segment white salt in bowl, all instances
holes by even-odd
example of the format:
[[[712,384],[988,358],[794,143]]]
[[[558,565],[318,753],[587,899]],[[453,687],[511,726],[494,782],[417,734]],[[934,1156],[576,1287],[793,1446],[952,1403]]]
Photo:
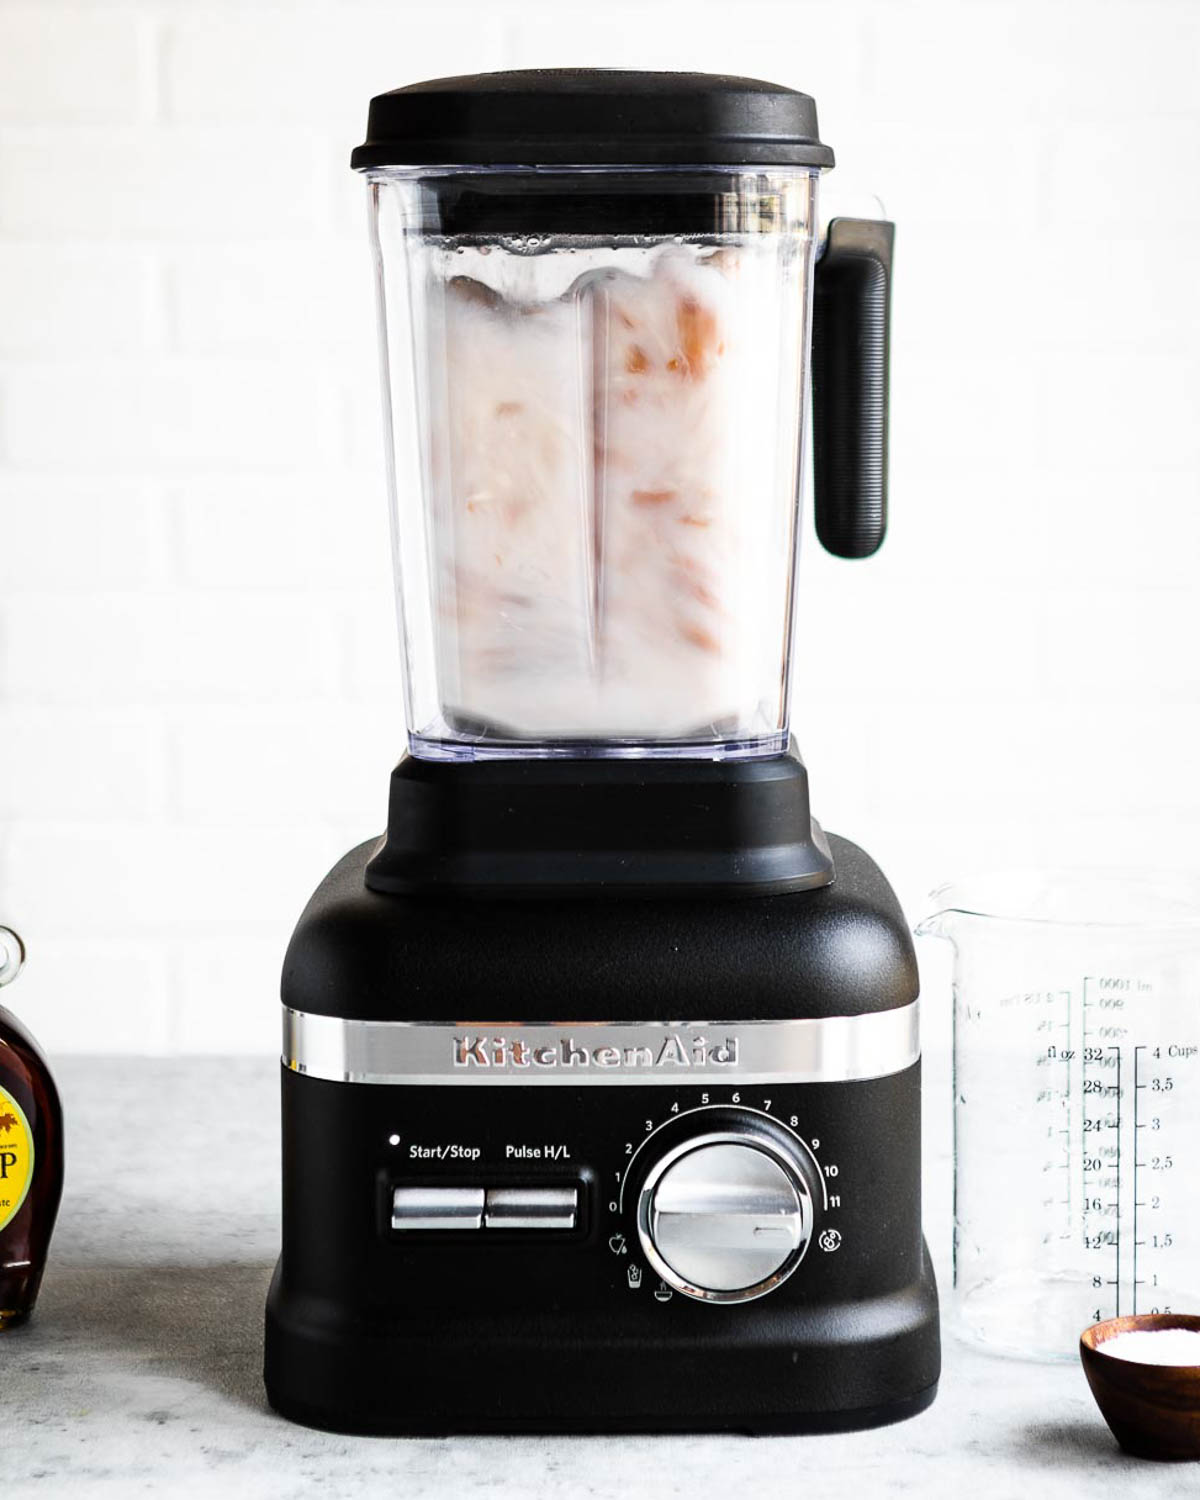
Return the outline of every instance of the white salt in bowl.
[[[1118,1318],[1095,1324],[1081,1334],[1080,1353],[1085,1374],[1100,1411],[1123,1449],[1140,1457],[1163,1460],[1200,1459],[1200,1351],[1195,1352],[1195,1363],[1179,1363],[1189,1357],[1193,1337],[1200,1343],[1200,1316],[1167,1313]]]

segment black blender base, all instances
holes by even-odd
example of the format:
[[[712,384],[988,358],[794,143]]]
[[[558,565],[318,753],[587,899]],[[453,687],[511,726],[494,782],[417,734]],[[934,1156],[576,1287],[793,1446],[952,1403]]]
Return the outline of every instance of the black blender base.
[[[797,1414],[704,1420],[652,1417],[623,1419],[618,1422],[589,1419],[585,1413],[576,1419],[551,1423],[547,1420],[517,1421],[482,1418],[477,1421],[460,1421],[453,1418],[424,1425],[332,1420],[328,1412],[275,1397],[268,1388],[268,1400],[277,1413],[290,1421],[319,1430],[354,1436],[437,1438],[470,1435],[577,1435],[703,1433],[730,1433],[749,1437],[798,1436],[865,1430],[894,1424],[916,1416],[931,1406],[939,1390],[936,1382],[914,1396],[876,1406],[841,1412]]]
[[[268,1301],[265,1370],[268,1400],[282,1416],[305,1425],[339,1433],[382,1436],[724,1432],[752,1435],[823,1433],[866,1429],[898,1422],[925,1410],[936,1398],[940,1361],[936,1289],[927,1250],[920,1283],[895,1294],[844,1308],[816,1308],[760,1321],[752,1334],[654,1343],[620,1339],[609,1322],[605,1331],[521,1316],[466,1318],[456,1326],[443,1320],[401,1333],[326,1325],[314,1311],[288,1305],[278,1268]]]
[[[367,1434],[695,1432],[798,1433],[871,1427],[910,1416],[932,1400],[939,1376],[937,1293],[921,1235],[920,1072],[912,1026],[919,981],[908,924],[881,871],[861,849],[830,835],[835,881],[773,895],[682,888],[675,876],[658,896],[630,888],[468,899],[455,888],[415,894],[378,892],[367,883],[368,844],[346,855],[313,896],[290,944],[281,992],[290,1017],[281,1080],[283,1158],[282,1255],[267,1306],[265,1376],[269,1400],[284,1416],[329,1430]],[[654,1280],[633,1234],[633,1141],[679,1122],[692,1134],[710,1120],[714,1109],[737,1130],[747,1110],[792,1130],[834,1187],[813,1194],[816,1233],[796,1274],[750,1301],[705,1304]],[[449,1048],[456,1035],[498,1029],[474,1015],[539,1026],[717,1027],[720,1037],[756,1023],[800,1023],[802,1032],[833,1038],[829,1049],[766,1081],[754,1072],[643,1073],[636,1052],[608,1080],[489,1072]],[[466,1184],[477,1193],[518,1179],[533,1184],[571,1176],[579,1216],[571,1231],[454,1226],[408,1231],[393,1220],[396,1186]],[[414,1050],[404,1026],[440,1029],[451,1071],[397,1071]],[[881,1052],[847,1061],[837,1040],[847,1020],[893,1038]],[[498,850],[521,788],[491,785],[490,847]],[[767,802],[800,785],[795,766],[776,767]],[[764,820],[759,845],[771,849],[784,814]],[[601,840],[600,807],[573,826]],[[604,783],[617,803],[640,783]],[[629,1183],[628,1205],[599,1187]],[[398,1052],[371,1055],[381,1033]],[[605,848],[625,848],[615,820]],[[735,806],[723,828],[745,822]],[[703,806],[717,793],[691,788]]]

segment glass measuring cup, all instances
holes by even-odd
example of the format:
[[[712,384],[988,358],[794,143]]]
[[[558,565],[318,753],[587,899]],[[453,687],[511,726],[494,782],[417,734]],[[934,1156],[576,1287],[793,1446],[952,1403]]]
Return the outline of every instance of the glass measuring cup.
[[[954,1303],[961,1333],[998,1351],[1033,1357],[1073,1359],[1082,1327],[1124,1314],[1188,1310],[1200,1306],[1200,1199],[1195,1174],[1200,1168],[1200,881],[1193,878],[1037,872],[985,877],[933,893],[938,909],[917,930],[949,939],[954,947],[954,1082],[955,1158]]]

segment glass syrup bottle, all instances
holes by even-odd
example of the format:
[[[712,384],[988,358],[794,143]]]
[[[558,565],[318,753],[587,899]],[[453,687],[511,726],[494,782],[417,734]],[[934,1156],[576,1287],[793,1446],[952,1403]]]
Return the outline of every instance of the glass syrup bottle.
[[[10,1011],[0,1006],[0,1331],[26,1321],[38,1295],[61,1194],[63,1178],[63,1139],[61,1103],[46,1060],[33,1037]],[[24,948],[18,935],[0,926],[0,988],[16,978],[24,962]]]

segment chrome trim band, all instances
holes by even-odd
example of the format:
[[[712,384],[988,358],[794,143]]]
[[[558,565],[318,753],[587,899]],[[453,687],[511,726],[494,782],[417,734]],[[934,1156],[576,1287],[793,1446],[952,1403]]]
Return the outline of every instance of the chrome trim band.
[[[522,1086],[665,1085],[720,1080],[744,1084],[839,1082],[885,1077],[910,1067],[920,1056],[918,1002],[903,1007],[864,1015],[777,1021],[597,1023],[421,1022],[351,1020],[284,1009],[283,1064],[292,1071],[334,1082],[420,1086]]]

